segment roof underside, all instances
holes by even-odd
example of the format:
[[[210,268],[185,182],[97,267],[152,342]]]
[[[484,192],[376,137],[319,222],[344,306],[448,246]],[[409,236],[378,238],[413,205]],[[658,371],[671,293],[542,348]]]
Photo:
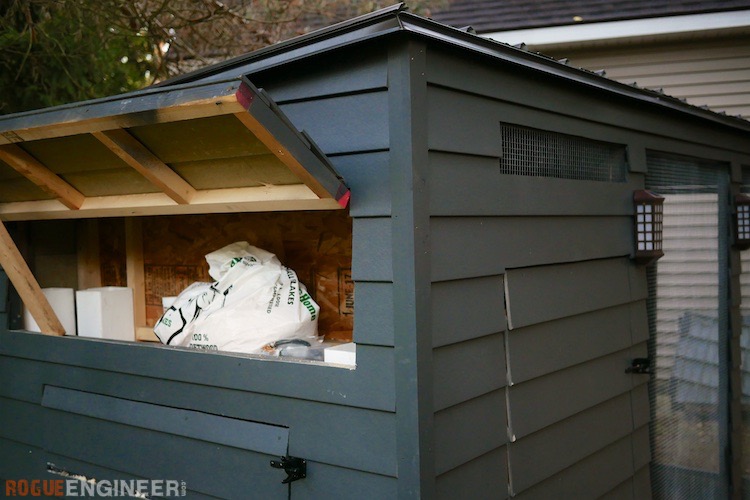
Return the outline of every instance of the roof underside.
[[[472,26],[478,33],[590,23],[641,19],[750,9],[750,0],[631,0],[616,2],[605,0],[589,0],[569,1],[547,0],[452,0],[447,8],[433,13],[433,18],[438,21],[456,27]]]
[[[339,208],[346,205],[347,190],[324,156],[309,138],[295,129],[266,95],[246,81],[237,80],[220,84],[161,89],[118,99],[93,101],[81,106],[68,106],[49,116],[39,112],[10,122],[15,128],[3,130],[0,136],[0,217],[6,220],[237,211]]]

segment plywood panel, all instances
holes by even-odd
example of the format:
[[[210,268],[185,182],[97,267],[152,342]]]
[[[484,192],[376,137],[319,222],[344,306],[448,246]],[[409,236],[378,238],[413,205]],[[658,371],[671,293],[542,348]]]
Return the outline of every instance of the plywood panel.
[[[127,164],[113,154],[101,143],[89,134],[81,134],[63,138],[44,139],[36,141],[28,141],[23,143],[25,149],[54,172],[65,178],[66,175],[75,174],[80,175],[89,172],[104,170],[129,168]]]
[[[125,223],[124,219],[116,218],[118,219],[107,219],[106,222],[99,225],[100,251],[99,257],[101,268],[101,286],[127,286],[126,254],[125,233]]]
[[[20,177],[0,182],[0,202],[14,202],[40,200],[50,200],[55,199],[54,195],[46,192],[27,179]]]
[[[352,337],[354,308],[353,283],[351,272],[352,238],[351,220],[344,211],[327,212],[234,214],[224,214],[144,218],[143,223],[144,257],[146,286],[147,324],[152,326],[162,314],[162,297],[178,295],[185,286],[195,281],[211,282],[205,255],[235,241],[243,241],[276,254],[282,263],[296,271],[301,281],[321,307],[318,330],[330,339],[351,341]]]
[[[135,137],[163,162],[168,164],[217,158],[229,158],[270,153],[267,147],[252,133],[231,115],[165,123],[161,123],[130,128],[129,132]]]
[[[174,163],[170,165],[177,173],[196,189],[200,190],[209,189],[218,189],[251,186],[299,184],[301,182],[274,154],[259,155],[213,159]]]

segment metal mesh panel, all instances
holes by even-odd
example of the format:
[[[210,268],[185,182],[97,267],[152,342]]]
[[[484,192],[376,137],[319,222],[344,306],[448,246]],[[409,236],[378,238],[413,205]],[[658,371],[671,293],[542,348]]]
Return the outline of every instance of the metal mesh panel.
[[[649,301],[650,353],[655,368],[650,387],[652,412],[651,431],[652,461],[651,474],[654,497],[671,499],[694,498],[725,498],[728,483],[726,451],[728,434],[728,281],[728,214],[726,209],[728,197],[728,170],[724,164],[661,154],[649,154],[646,187],[664,197],[663,249],[665,254],[649,272]]]
[[[592,140],[580,137],[501,123],[502,156],[500,160],[501,173],[515,175],[611,182],[625,182],[627,169],[626,147],[622,145]]]

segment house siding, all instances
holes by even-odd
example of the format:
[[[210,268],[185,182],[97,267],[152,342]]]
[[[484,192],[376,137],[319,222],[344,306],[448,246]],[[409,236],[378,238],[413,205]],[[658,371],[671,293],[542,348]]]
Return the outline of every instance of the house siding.
[[[599,49],[555,49],[547,46],[544,51],[557,58],[567,57],[571,65],[595,71],[605,69],[607,77],[628,84],[635,82],[640,86],[651,89],[662,89],[668,95],[687,99],[689,103],[698,106],[705,105],[718,112],[723,111],[730,115],[740,115],[745,118],[750,117],[750,45],[745,35],[718,40],[699,40],[676,43],[638,43],[625,46],[615,46]]]

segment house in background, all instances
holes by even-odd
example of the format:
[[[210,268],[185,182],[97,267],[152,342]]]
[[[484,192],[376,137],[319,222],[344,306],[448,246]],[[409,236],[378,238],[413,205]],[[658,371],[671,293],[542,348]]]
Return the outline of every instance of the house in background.
[[[538,51],[556,58],[567,58],[571,65],[596,71],[604,68],[607,77],[629,84],[635,82],[641,87],[663,90],[666,94],[686,99],[689,103],[729,114],[750,117],[750,0],[672,1],[619,1],[589,0],[558,2],[554,1],[487,0],[453,0],[445,11],[432,13],[435,20],[454,26],[470,26],[480,35],[513,45],[524,43],[531,51]]]

